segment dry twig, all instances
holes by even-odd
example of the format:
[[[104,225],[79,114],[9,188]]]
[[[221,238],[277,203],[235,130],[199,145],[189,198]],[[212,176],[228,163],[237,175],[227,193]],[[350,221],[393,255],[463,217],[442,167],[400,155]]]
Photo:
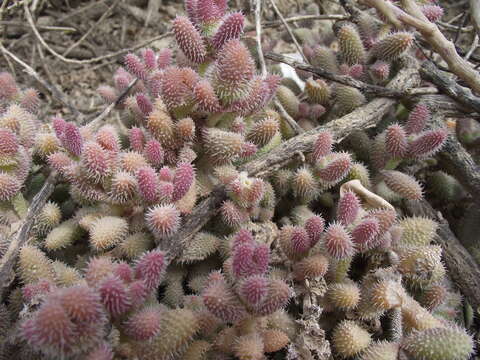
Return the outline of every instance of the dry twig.
[[[480,194],[480,168],[472,157],[454,136],[449,136],[441,152],[437,155],[441,164],[445,167],[448,173],[453,174],[471,196],[476,203],[480,205],[480,197],[477,195]],[[416,99],[418,102],[426,104],[433,110],[432,119],[429,124],[430,127],[436,128],[445,126],[445,118],[453,112],[461,110],[458,105],[458,103],[453,101],[449,98],[441,95],[429,95],[427,96],[421,96]]]
[[[264,54],[263,52],[261,39],[262,27],[261,20],[262,4],[262,0],[255,0],[255,19],[256,41],[256,47],[259,59],[261,70],[262,75],[264,78],[267,74],[267,71]],[[286,111],[282,105],[278,100],[274,101],[276,107],[278,108],[281,114],[296,134],[302,133],[303,130],[297,123]]]
[[[280,112],[281,115],[297,135],[304,132],[304,131],[298,124],[288,113],[280,102],[276,99],[275,98],[274,103],[274,104]]]
[[[255,19],[256,41],[256,46],[262,75],[264,78],[267,74],[267,70],[264,56],[262,46],[261,36],[262,28],[261,20],[262,4],[262,0],[255,0]]]
[[[463,33],[468,33],[473,31],[474,30],[473,26],[460,27],[452,25],[451,24],[439,21],[436,23],[442,28],[446,30],[453,31],[459,31]]]
[[[147,15],[145,21],[145,26],[148,26],[150,22],[154,17],[154,15],[157,15],[159,9],[162,3],[162,0],[149,0],[148,4]]]
[[[128,87],[120,94],[115,101],[107,106],[104,110],[88,123],[88,125],[91,129],[95,129],[103,119],[105,119],[112,110],[125,98],[130,90],[134,87],[138,80],[136,77],[135,79],[131,81]]]
[[[54,50],[48,45],[39,32],[36,26],[27,2],[24,2],[24,6],[23,6],[26,18],[35,36],[45,49],[50,53],[61,60],[67,63],[83,64],[81,60],[70,59],[66,58]]]
[[[29,9],[27,5],[24,5],[26,18],[35,36],[44,47],[53,55],[62,61],[68,63],[76,64],[81,65],[89,64],[97,62],[124,54],[141,48],[155,41],[171,36],[172,32],[168,32],[158,36],[154,37],[136,45],[133,47],[124,49],[108,54],[85,60],[81,60],[71,59],[65,57],[58,53],[49,46],[41,36],[34,22],[33,18]]]
[[[470,89],[459,85],[444,72],[436,68],[436,67],[432,62],[425,61],[420,69],[420,74],[424,79],[433,83],[443,92],[467,107],[468,109],[472,109],[480,113],[480,97],[475,96]]]
[[[61,17],[56,20],[60,23],[64,23],[69,19],[76,16],[81,14],[87,12],[93,8],[98,8],[99,13],[105,11],[98,6],[102,5],[106,5],[104,7],[107,7],[107,4],[106,4],[107,0],[99,0],[97,1],[91,2],[86,5],[82,7],[79,7],[72,11],[70,11]]]
[[[464,59],[468,61],[472,55],[474,51],[478,48],[479,42],[479,37],[476,33],[474,39],[474,40],[471,45],[470,48],[464,58]]]
[[[323,78],[349,86],[356,88],[363,92],[363,93],[375,95],[383,97],[400,98],[405,96],[409,96],[410,89],[402,91],[375,85],[368,84],[359,80],[357,80],[347,75],[340,75],[329,72],[317,67],[302,63],[292,58],[270,52],[264,55],[265,57],[271,60],[284,63],[294,68],[309,72]]]
[[[291,160],[291,154],[297,151],[304,152],[309,152],[320,131],[330,131],[334,136],[336,141],[339,142],[349,135],[352,131],[365,129],[376,125],[381,118],[390,110],[391,106],[395,104],[397,100],[386,98],[376,98],[367,104],[344,116],[314,129],[299,135],[282,143],[278,146],[268,153],[244,165],[240,170],[248,172],[252,176],[258,176],[263,177],[267,176],[287,163]],[[390,82],[389,87],[396,89],[403,89],[415,86],[419,83],[418,71],[413,68],[409,67],[405,69]],[[407,73],[409,78],[404,77]]]
[[[346,20],[350,17],[344,15],[336,14],[323,14],[319,15],[304,15],[285,18],[283,23],[282,21],[269,21],[262,24],[264,28],[278,27],[284,25],[284,22],[293,23],[302,21],[315,20],[324,20],[339,21]]]
[[[475,29],[478,36],[480,36],[480,2],[477,0],[469,0],[469,3],[471,12],[471,16],[473,23]]]
[[[302,48],[299,43],[296,37],[283,16],[276,5],[275,1],[274,0],[270,0],[270,4],[271,4],[275,12],[280,19],[290,36],[297,50],[301,55],[304,61],[308,63],[308,61],[303,52]]]
[[[447,171],[452,174],[455,174],[455,177],[471,195],[473,200],[478,204],[480,204],[480,168],[467,150],[459,143],[457,139],[452,136],[450,136],[439,155],[438,155],[441,161],[445,166]],[[434,124],[441,125],[443,124],[443,116],[441,115],[436,119],[434,118]]]
[[[50,26],[45,26],[39,25],[41,26],[37,26],[38,30],[45,31],[51,31],[70,32],[77,32],[77,29],[76,29],[72,27]],[[0,25],[12,26],[25,28],[29,28],[31,27],[27,24],[17,21],[0,21]]]
[[[203,227],[217,212],[220,205],[226,196],[223,187],[218,187],[213,190],[211,194],[199,203],[194,209],[191,214],[185,217],[181,228],[168,242],[166,248],[169,258],[169,262],[180,256],[189,245],[195,236]]]
[[[70,46],[63,52],[62,56],[65,57],[75,48],[79,46],[100,24],[108,17],[121,0],[116,0],[102,15],[88,30],[80,39]]]

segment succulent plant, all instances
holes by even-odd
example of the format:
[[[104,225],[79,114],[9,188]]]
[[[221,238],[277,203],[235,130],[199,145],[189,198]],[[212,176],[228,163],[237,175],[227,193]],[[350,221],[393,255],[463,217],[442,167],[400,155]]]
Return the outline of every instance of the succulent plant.
[[[443,194],[442,207],[469,197],[454,176],[440,170],[433,159],[451,135],[447,129],[432,127],[429,107],[419,103],[407,114],[401,106],[385,116],[378,128],[355,132],[339,144],[338,134],[318,128],[304,135],[311,140],[300,155],[264,171],[247,172],[249,162],[268,157],[269,153],[294,133],[285,118],[269,105],[274,96],[297,124],[308,130],[355,110],[372,99],[357,88],[297,72],[306,82],[303,91],[273,74],[260,75],[243,33],[246,20],[242,12],[229,12],[226,0],[185,0],[186,16],[179,15],[171,22],[175,45],[160,50],[146,49],[124,56],[124,65],[113,74],[112,85],[101,85],[97,92],[107,104],[114,104],[121,123],[79,124],[56,116],[49,125],[40,125],[35,114],[39,106],[39,95],[32,89],[21,90],[10,75],[0,72],[0,204],[6,215],[0,217],[0,256],[6,254],[11,244],[3,239],[3,228],[16,229],[10,218],[23,217],[34,194],[23,188],[46,178],[35,170],[44,166],[58,174],[55,190],[37,216],[27,243],[20,249],[14,280],[8,290],[8,299],[0,308],[0,358],[20,356],[71,359],[232,359],[259,360],[272,357],[296,358],[309,341],[304,328],[314,322],[315,336],[330,357],[369,360],[393,360],[406,355],[418,360],[466,360],[473,353],[474,337],[454,322],[460,308],[460,296],[449,283],[441,246],[435,244],[439,223],[426,217],[404,216],[401,199],[417,201],[432,194]],[[410,51],[414,34],[406,31],[392,33],[363,11],[354,23],[340,22],[321,39],[309,29],[294,29],[304,43],[303,51],[312,66],[382,87],[394,75]],[[444,12],[438,5],[422,3],[421,12],[434,23]],[[456,131],[465,143],[474,144],[474,132],[466,123]],[[210,219],[194,218],[199,210],[215,201],[218,206]],[[310,6],[307,12],[318,13],[318,7]]]

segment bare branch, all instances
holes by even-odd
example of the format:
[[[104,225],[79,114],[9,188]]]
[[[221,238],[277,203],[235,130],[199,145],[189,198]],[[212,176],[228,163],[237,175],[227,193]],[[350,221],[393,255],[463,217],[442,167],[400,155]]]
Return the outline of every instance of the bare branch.
[[[305,56],[301,47],[296,38],[296,37],[290,28],[288,24],[276,5],[274,0],[270,0],[270,2],[275,12],[285,27],[291,38],[294,43],[295,46],[305,62],[309,62]]]
[[[262,27],[261,20],[262,4],[262,0],[256,0],[255,3],[255,20],[256,40],[256,44],[260,65],[262,75],[264,78],[267,74],[267,70],[264,56],[262,46],[261,37]]]
[[[456,178],[466,189],[472,196],[472,197],[476,203],[480,204],[480,169],[472,157],[457,140],[450,136],[442,150],[439,154],[439,157],[446,166],[449,173],[454,174]]]
[[[440,164],[444,166],[448,173],[455,175],[455,177],[471,195],[472,199],[478,204],[480,204],[480,197],[477,195],[480,194],[480,168],[472,157],[454,136],[449,136],[442,150],[437,156],[440,160]],[[452,113],[460,110],[458,103],[443,95],[421,96],[416,99],[418,102],[426,104],[433,110],[432,114],[432,118],[428,125],[431,127],[441,127],[445,126],[445,118]]]
[[[64,62],[69,63],[80,64],[84,63],[80,60],[70,59],[66,58],[51,48],[42,37],[37,28],[36,27],[35,23],[29,8],[28,6],[28,2],[25,1],[23,6],[26,18],[35,36],[45,49],[53,55],[58,58]]]
[[[88,30],[80,39],[70,46],[63,52],[62,56],[67,56],[70,52],[81,44],[98,26],[110,15],[113,10],[118,4],[121,0],[116,0],[102,15]]]
[[[455,26],[448,23],[447,23],[439,21],[437,23],[438,25],[446,30],[454,31],[458,31],[459,30],[460,32],[467,33],[471,32],[474,30],[473,26],[461,27]]]
[[[274,104],[280,112],[281,116],[285,119],[290,127],[294,130],[295,134],[299,134],[304,132],[304,131],[298,124],[288,113],[283,106],[278,100],[274,100]]]
[[[480,97],[473,95],[471,90],[468,88],[460,86],[455,80],[450,78],[448,74],[438,69],[432,62],[425,61],[420,69],[420,74],[424,79],[433,83],[443,92],[464,105],[480,113]]]
[[[170,261],[181,255],[193,239],[197,232],[199,232],[202,228],[217,212],[219,206],[226,196],[223,187],[218,187],[213,190],[211,194],[197,205],[191,214],[184,218],[181,229],[169,240],[166,249],[168,253]]]
[[[148,5],[147,11],[147,15],[145,21],[145,26],[148,26],[151,20],[157,15],[161,5],[162,5],[162,0],[149,0]]]
[[[93,129],[96,128],[101,121],[108,116],[108,115],[113,109],[116,106],[122,102],[131,89],[134,87],[138,80],[138,78],[133,79],[128,86],[113,103],[109,104],[104,110],[88,123],[88,126]]]
[[[401,91],[380,86],[368,84],[366,83],[346,75],[340,75],[329,72],[317,67],[302,63],[292,58],[278,54],[269,52],[264,56],[271,60],[284,63],[297,69],[309,72],[323,78],[349,86],[356,88],[365,93],[385,97],[400,98],[408,95],[408,91]]]
[[[473,22],[474,27],[478,36],[480,36],[480,2],[477,0],[469,0],[470,9],[471,11],[471,15]]]
[[[454,136],[450,136],[447,140],[441,152],[439,152],[438,156],[441,162],[449,173],[454,174],[456,179],[460,182],[471,195],[473,200],[478,204],[480,204],[480,168],[470,154],[460,143]],[[434,113],[432,121],[432,126],[443,126],[445,116],[440,113]]]
[[[50,31],[69,32],[77,32],[78,30],[72,27],[51,26],[45,26],[39,25],[41,26],[37,26],[38,29],[44,31]],[[15,27],[30,28],[29,25],[18,21],[0,21],[0,25],[12,26]]]
[[[476,34],[475,33],[474,40],[471,45],[470,48],[464,58],[464,59],[468,61],[472,55],[474,51],[478,48],[479,42],[479,36]]]

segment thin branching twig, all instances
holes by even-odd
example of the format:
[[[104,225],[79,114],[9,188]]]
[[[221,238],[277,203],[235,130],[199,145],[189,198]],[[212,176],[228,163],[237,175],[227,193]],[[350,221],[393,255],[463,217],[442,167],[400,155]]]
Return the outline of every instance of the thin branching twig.
[[[95,129],[99,125],[102,120],[106,118],[115,107],[122,102],[132,88],[134,87],[138,80],[138,78],[135,78],[135,79],[131,81],[127,88],[120,94],[114,102],[110,104],[100,113],[93,119],[89,122],[87,126],[88,126],[92,129]]]
[[[274,100],[274,104],[279,111],[281,115],[296,134],[300,134],[304,132],[304,131],[298,124],[288,113],[283,106],[278,100]]]
[[[471,16],[473,24],[473,25],[478,36],[480,36],[480,2],[477,0],[469,0],[469,3],[471,12]]]
[[[480,97],[475,96],[470,89],[459,85],[455,80],[448,76],[448,74],[436,68],[436,67],[433,63],[426,61],[420,69],[420,75],[426,80],[431,82],[437,86],[441,91],[467,107],[467,109],[473,110],[480,113]]]
[[[80,45],[101,23],[108,17],[118,4],[121,0],[116,0],[102,15],[88,30],[80,39],[73,44],[68,47],[63,53],[62,56],[65,57],[74,49]]]
[[[62,61],[66,63],[76,64],[81,65],[89,64],[98,62],[130,52],[141,48],[155,41],[171,36],[173,33],[169,32],[154,37],[136,45],[130,48],[126,48],[112,53],[85,60],[79,60],[67,58],[58,53],[50,47],[42,37],[37,28],[34,21],[30,11],[27,5],[24,5],[25,13],[28,22],[35,36],[42,45],[48,51],[53,55]]]
[[[409,215],[427,217],[437,221],[439,224],[438,235],[434,240],[443,248],[443,257],[447,267],[449,275],[461,291],[471,305],[476,309],[480,307],[480,268],[469,252],[464,248],[450,228],[448,223],[439,212],[432,208],[430,204],[424,199],[419,201],[406,201],[405,205]]]
[[[400,98],[410,96],[410,93],[413,89],[402,90],[402,91],[376,85],[372,85],[353,78],[347,75],[340,75],[329,72],[318,67],[315,67],[298,61],[293,58],[270,52],[264,55],[268,59],[278,62],[284,63],[296,69],[306,71],[328,80],[336,82],[352,87],[356,88],[366,94],[370,94],[383,97]],[[418,91],[415,92],[418,96]]]
[[[261,72],[264,78],[267,74],[267,70],[264,56],[262,46],[261,34],[262,32],[261,16],[262,8],[262,0],[255,0],[255,20],[256,40],[256,44],[258,56],[260,64]]]
[[[299,43],[290,27],[281,13],[278,8],[274,0],[270,0],[270,4],[271,4],[275,12],[280,19],[290,36],[297,50],[302,57],[304,61],[308,63],[308,61],[306,57],[303,52],[302,48]]]

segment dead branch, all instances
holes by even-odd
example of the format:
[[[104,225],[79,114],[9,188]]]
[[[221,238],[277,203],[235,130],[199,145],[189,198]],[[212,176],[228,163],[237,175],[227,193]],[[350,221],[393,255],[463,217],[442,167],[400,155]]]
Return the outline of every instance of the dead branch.
[[[64,23],[68,20],[78,15],[82,15],[84,17],[91,18],[95,18],[100,16],[106,10],[103,8],[107,8],[106,0],[97,0],[99,1],[92,2],[82,7],[77,8],[58,18],[58,23]],[[89,14],[93,12],[93,15]]]
[[[410,215],[423,216],[434,219],[440,224],[435,241],[442,247],[444,259],[447,266],[449,275],[475,310],[480,307],[480,268],[468,251],[464,248],[451,230],[448,223],[439,212],[432,208],[430,204],[424,200],[420,201],[409,201],[405,202],[406,208]]]
[[[261,37],[262,29],[261,19],[262,5],[262,0],[255,0],[255,20],[256,42],[256,47],[259,59],[262,76],[265,77],[267,74],[267,69],[264,55],[262,47]],[[291,116],[287,112],[279,101],[275,99],[274,103],[280,112],[283,117],[294,131],[296,135],[303,132],[303,130]],[[273,2],[272,4],[276,10],[276,6]]]
[[[289,26],[285,19],[276,5],[275,1],[274,0],[270,0],[270,4],[271,4],[275,12],[280,19],[286,29],[296,48],[299,53],[302,57],[305,62],[309,62],[308,61],[303,52],[302,48],[297,40],[295,35]]]
[[[419,102],[423,103],[428,104],[429,108],[434,109],[438,112],[440,112],[446,117],[451,117],[456,118],[461,117],[465,117],[470,110],[469,108],[463,105],[459,102],[446,95],[442,94],[421,94],[420,96],[409,99],[414,101],[412,102]],[[469,114],[468,116],[473,116]]]
[[[296,152],[308,152],[320,131],[326,130],[331,131],[337,141],[341,141],[353,131],[363,129],[374,126],[388,111],[395,102],[395,100],[386,98],[374,100],[352,112],[338,119],[304,133],[284,142],[268,153],[244,165],[241,170],[246,171],[253,176],[265,176],[282,166],[291,159],[291,155]],[[417,70],[413,67],[406,67],[389,83],[388,87],[395,90],[400,90],[413,87],[419,83],[419,78]]]
[[[262,76],[265,77],[267,73],[267,69],[263,52],[261,39],[262,27],[261,20],[262,4],[262,0],[255,0],[255,20],[256,42],[256,47],[259,59]]]
[[[95,129],[99,125],[102,120],[106,118],[111,111],[118,105],[122,102],[132,88],[134,87],[138,80],[136,77],[134,80],[132,80],[128,87],[121,93],[114,102],[110,104],[100,113],[93,119],[89,122],[87,126],[88,126],[92,129]]]
[[[67,63],[82,64],[81,60],[70,59],[65,57],[58,53],[49,46],[43,38],[37,28],[34,20],[28,6],[28,2],[24,2],[24,6],[23,6],[26,18],[28,23],[29,23],[30,27],[34,34],[37,39],[48,52],[62,61]]]
[[[153,20],[156,16],[157,15],[158,17],[158,10],[159,10],[162,3],[162,0],[149,0],[148,5],[147,11],[147,15],[145,21],[145,26],[148,26],[151,20]]]
[[[432,63],[426,60],[420,68],[420,73],[421,77],[433,83],[446,94],[469,108],[473,109],[478,112],[480,112],[480,97],[475,96],[470,89],[459,85],[455,80],[450,78],[445,72],[440,70]]]
[[[448,172],[455,175],[456,179],[460,182],[471,195],[474,201],[480,204],[480,169],[472,157],[458,141],[452,136],[450,136],[439,155],[438,155],[441,161],[445,166]]]
[[[135,20],[140,23],[145,24],[148,20],[148,23],[157,25],[162,30],[164,30],[163,22],[162,22],[161,18],[157,12],[151,12],[149,18],[149,10],[144,10],[137,6],[122,2],[119,7],[122,11]]]
[[[479,38],[478,34],[475,34],[474,39],[474,40],[471,45],[470,48],[467,53],[464,57],[464,59],[468,61],[473,54],[474,51],[478,48],[479,42]]]
[[[72,27],[50,26],[45,26],[39,25],[36,29],[43,31],[49,31],[70,32],[77,32],[78,30]],[[0,21],[0,25],[5,26],[9,26],[25,28],[29,28],[29,25],[18,21]]]
[[[350,86],[358,89],[364,93],[384,97],[399,98],[409,95],[408,91],[400,91],[398,90],[380,86],[368,84],[359,80],[357,80],[347,75],[340,75],[329,72],[317,67],[312,66],[298,61],[293,58],[270,52],[264,55],[267,58],[274,61],[284,63],[300,70],[306,71],[328,80],[340,83],[344,85]]]
[[[197,232],[201,230],[204,225],[216,214],[219,206],[226,196],[223,187],[218,187],[213,190],[211,194],[197,205],[191,214],[185,217],[180,230],[168,241],[168,245],[165,247],[168,253],[170,261],[181,255],[193,239]]]
[[[275,99],[274,102],[275,107],[279,110],[280,113],[283,118],[293,130],[297,135],[303,133],[304,129],[300,127],[296,121],[290,116],[283,106],[279,101]]]
[[[338,21],[347,20],[348,16],[337,14],[323,14],[319,15],[308,15],[296,16],[283,19],[287,23],[291,23],[310,20],[323,20]],[[262,24],[262,27],[267,28],[278,27],[284,25],[284,22],[280,21],[269,21]]]
[[[469,0],[469,3],[471,12],[471,16],[473,24],[477,34],[478,35],[480,36],[480,2],[476,0]]]
[[[473,32],[474,28],[473,26],[469,26],[461,27],[455,26],[441,21],[437,21],[437,24],[442,28],[446,30],[457,32],[458,31],[465,33]]]
[[[450,70],[469,85],[475,92],[480,93],[480,74],[465,60],[457,53],[454,43],[448,40],[434,23],[430,22],[423,14],[418,5],[413,0],[401,0],[406,12],[393,4],[393,3],[382,0],[362,0],[363,3],[375,8],[399,29],[410,26],[417,30],[425,39],[430,45],[443,59],[447,63]]]

